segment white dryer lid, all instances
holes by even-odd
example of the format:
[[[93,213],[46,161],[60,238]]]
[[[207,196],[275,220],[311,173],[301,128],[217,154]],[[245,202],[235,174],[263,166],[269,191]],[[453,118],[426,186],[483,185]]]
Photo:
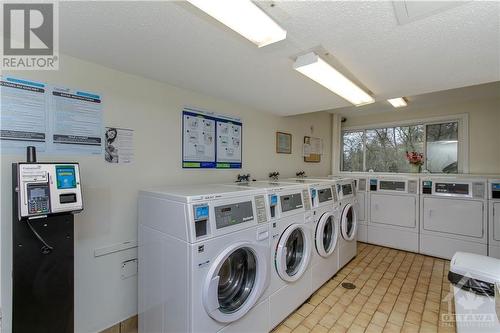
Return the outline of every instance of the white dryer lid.
[[[456,274],[491,283],[500,282],[500,259],[490,257],[471,253],[461,252],[456,252],[451,260],[450,267],[450,271]]]

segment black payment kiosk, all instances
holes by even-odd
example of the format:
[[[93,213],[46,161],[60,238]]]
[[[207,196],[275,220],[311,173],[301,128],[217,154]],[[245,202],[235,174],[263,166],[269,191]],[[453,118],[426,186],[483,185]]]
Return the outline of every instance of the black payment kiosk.
[[[83,209],[79,167],[78,163],[37,163],[34,147],[28,147],[28,161],[12,164],[13,210],[12,242],[13,247],[12,288],[12,332],[17,333],[59,333],[74,332],[74,213],[79,212]]]

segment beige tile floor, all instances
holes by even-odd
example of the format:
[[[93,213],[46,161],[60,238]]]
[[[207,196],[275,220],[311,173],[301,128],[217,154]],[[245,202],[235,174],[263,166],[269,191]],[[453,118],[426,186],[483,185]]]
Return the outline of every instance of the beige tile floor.
[[[449,268],[449,261],[408,252],[361,243],[358,243],[358,256],[354,259],[335,276],[312,295],[310,299],[292,314],[275,329],[274,333],[303,332],[325,333],[364,332],[370,333],[387,332],[418,332],[422,333],[445,332],[455,332],[454,322],[448,320],[453,310],[453,299],[447,276]],[[355,289],[349,290],[340,286],[344,282],[350,282],[356,285]]]

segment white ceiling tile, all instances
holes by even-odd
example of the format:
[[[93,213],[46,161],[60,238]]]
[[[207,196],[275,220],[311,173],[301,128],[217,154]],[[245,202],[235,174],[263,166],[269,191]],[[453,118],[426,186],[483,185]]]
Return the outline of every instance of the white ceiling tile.
[[[83,2],[60,2],[60,44],[61,52],[114,68],[213,96],[226,99],[278,114],[295,114],[350,106],[350,104],[292,69],[293,57],[303,52],[320,47],[326,50],[373,93],[378,102],[396,96],[409,96],[500,80],[500,2],[469,2],[403,25],[399,24],[391,1],[362,2],[306,1],[275,2],[274,8],[267,2],[258,2],[260,6],[288,31],[288,39],[259,49],[242,37],[187,3],[163,1],[99,1]]]

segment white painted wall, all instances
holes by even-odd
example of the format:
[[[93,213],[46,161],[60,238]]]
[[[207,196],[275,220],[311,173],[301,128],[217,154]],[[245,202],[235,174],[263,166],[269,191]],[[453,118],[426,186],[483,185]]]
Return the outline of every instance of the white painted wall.
[[[136,257],[136,250],[129,250],[97,258],[93,254],[95,249],[137,238],[136,209],[136,194],[139,189],[156,185],[169,184],[231,182],[238,173],[250,173],[257,178],[266,178],[269,171],[277,170],[285,177],[294,176],[296,171],[305,170],[307,174],[325,176],[331,171],[331,115],[327,113],[318,113],[289,117],[279,117],[238,105],[117,71],[70,57],[63,56],[59,71],[8,73],[24,78],[97,92],[103,95],[105,125],[135,129],[135,163],[125,166],[106,164],[103,157],[75,156],[47,156],[40,153],[38,157],[39,161],[58,160],[79,161],[81,166],[85,211],[75,217],[76,248],[75,265],[76,332],[82,333],[99,331],[133,315],[137,312],[137,281],[135,277],[122,281],[120,277],[120,266],[122,261]],[[181,169],[181,109],[186,105],[241,117],[243,121],[243,170],[185,170]],[[1,156],[0,173],[1,177],[2,271],[2,307],[5,319],[10,313],[10,292],[9,277],[10,253],[11,195],[10,164],[16,161],[24,161],[25,154],[15,156]],[[306,134],[323,138],[325,145],[321,163],[304,163],[301,155],[303,138]],[[293,137],[293,153],[289,155],[275,153],[275,134],[277,130],[292,133]]]
[[[388,111],[364,116],[355,116],[351,117],[347,116],[347,121],[341,124],[346,127],[367,126],[377,124],[419,119],[449,115],[468,114],[469,122],[469,172],[473,174],[500,174],[500,137],[499,133],[500,123],[500,99],[496,98],[487,98],[485,99],[475,100],[459,103],[452,101],[432,107],[408,110],[404,108],[398,109],[389,109]],[[337,139],[340,135],[340,131],[334,127],[334,132],[331,134]]]

